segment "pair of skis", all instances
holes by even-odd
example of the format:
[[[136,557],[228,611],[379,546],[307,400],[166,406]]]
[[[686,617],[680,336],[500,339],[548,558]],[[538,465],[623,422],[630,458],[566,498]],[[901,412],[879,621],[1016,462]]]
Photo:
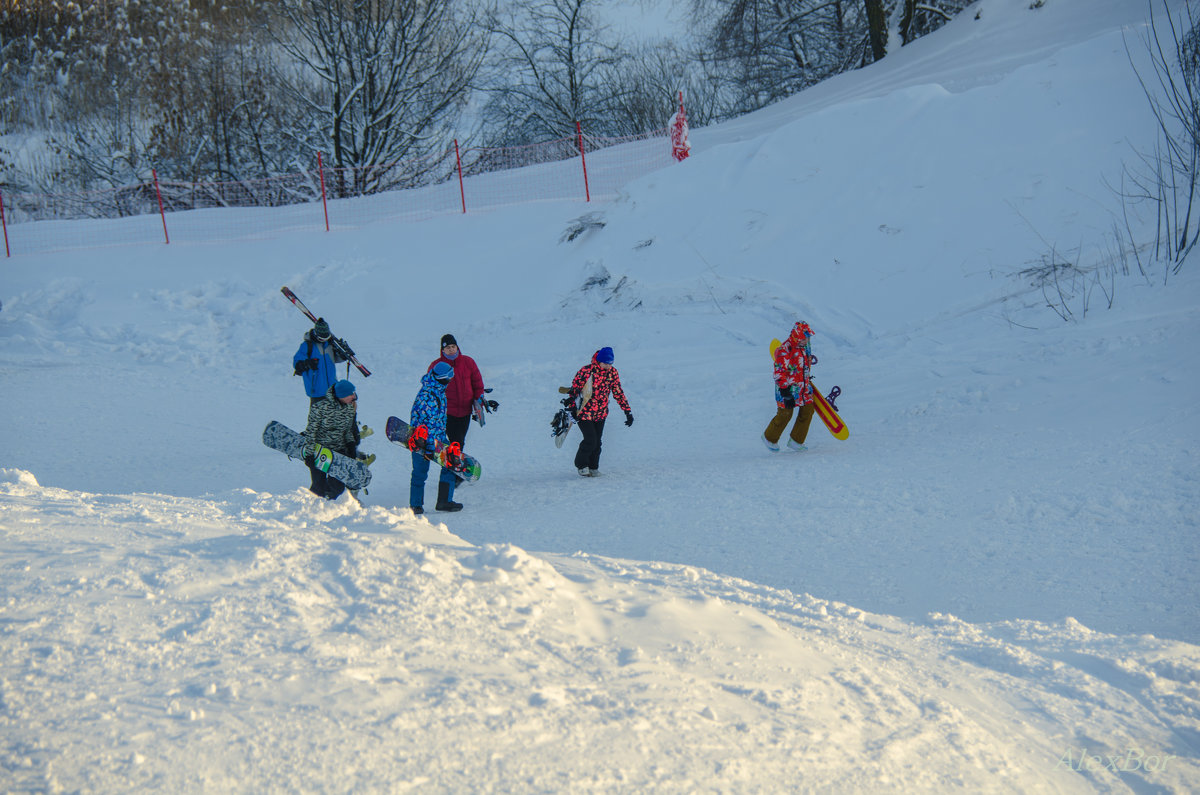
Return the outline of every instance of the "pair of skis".
[[[335,350],[344,358],[358,369],[364,377],[370,376],[371,372],[356,359],[354,352],[341,338],[331,338],[330,342]],[[304,314],[315,324],[319,320],[287,286],[283,286],[280,291]]]

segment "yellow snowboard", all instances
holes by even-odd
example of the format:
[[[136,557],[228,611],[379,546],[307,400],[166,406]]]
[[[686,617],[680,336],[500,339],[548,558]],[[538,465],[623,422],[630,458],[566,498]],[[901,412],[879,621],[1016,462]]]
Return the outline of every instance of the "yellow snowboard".
[[[849,434],[848,428],[833,407],[813,384],[813,394],[815,411],[831,433],[836,439],[843,440],[847,439]],[[777,339],[773,339],[770,344],[770,353],[773,362],[776,350],[782,343]]]

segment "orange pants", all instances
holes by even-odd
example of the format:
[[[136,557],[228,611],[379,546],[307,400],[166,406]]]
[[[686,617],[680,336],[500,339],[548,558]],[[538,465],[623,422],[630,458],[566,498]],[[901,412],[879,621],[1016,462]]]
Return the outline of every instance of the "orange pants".
[[[798,444],[804,444],[815,410],[815,406],[812,402],[799,407],[798,417],[789,437]],[[764,435],[772,444],[777,444],[791,419],[794,409],[780,408],[765,430]]]

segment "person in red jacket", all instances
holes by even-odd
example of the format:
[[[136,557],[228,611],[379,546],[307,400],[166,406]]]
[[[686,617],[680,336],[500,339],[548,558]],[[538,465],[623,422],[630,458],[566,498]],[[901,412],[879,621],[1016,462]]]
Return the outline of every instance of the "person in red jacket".
[[[472,407],[476,400],[481,399],[485,393],[484,383],[479,369],[475,361],[470,357],[461,353],[455,338],[452,334],[446,334],[441,338],[440,357],[431,362],[427,371],[431,371],[438,362],[447,362],[455,371],[446,391],[447,407],[446,433],[450,442],[457,442],[465,448],[465,440],[472,414]],[[494,410],[499,407],[496,401],[490,400],[485,402],[489,410]]]
[[[790,450],[802,451],[815,409],[810,371],[814,358],[811,353],[810,339],[814,333],[807,323],[797,322],[786,340],[778,346],[774,354],[774,378],[777,413],[768,425],[762,437],[764,443],[771,452],[780,451],[779,441],[795,410],[799,409],[797,420],[791,431],[787,446]]]
[[[583,437],[576,454],[574,462],[580,476],[599,476],[598,464],[601,451],[601,441],[608,408],[610,394],[615,398],[626,415],[625,426],[631,426],[634,420],[630,406],[622,389],[618,372],[613,365],[614,355],[612,347],[603,347],[595,353],[591,362],[580,369],[574,377],[567,398],[562,402],[572,409]]]

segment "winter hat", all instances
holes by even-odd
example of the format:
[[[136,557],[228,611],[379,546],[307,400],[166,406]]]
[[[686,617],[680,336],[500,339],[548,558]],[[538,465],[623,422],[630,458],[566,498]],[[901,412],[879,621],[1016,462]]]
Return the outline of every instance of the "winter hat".
[[[441,337],[440,349],[444,349],[448,345],[457,345],[455,337],[451,334],[446,334]]]
[[[439,361],[433,367],[431,371],[436,381],[441,384],[446,384],[454,377],[454,370],[451,365],[444,361]]]
[[[594,360],[599,363],[612,364],[614,361],[614,355],[612,347],[603,347],[598,350],[594,356]]]
[[[318,318],[313,328],[313,333],[316,340],[324,342],[331,338],[331,331],[327,322],[322,318]]]
[[[345,398],[350,396],[356,394],[356,390],[353,384],[347,380],[338,380],[333,387],[334,393],[337,398]]]
[[[798,340],[809,337],[812,337],[814,333],[810,326],[806,322],[798,321],[794,326],[791,336]]]

